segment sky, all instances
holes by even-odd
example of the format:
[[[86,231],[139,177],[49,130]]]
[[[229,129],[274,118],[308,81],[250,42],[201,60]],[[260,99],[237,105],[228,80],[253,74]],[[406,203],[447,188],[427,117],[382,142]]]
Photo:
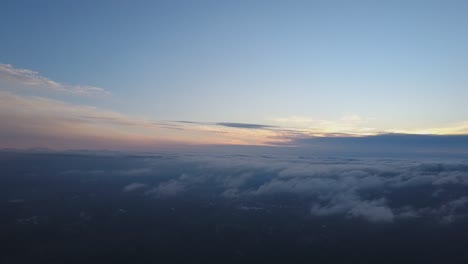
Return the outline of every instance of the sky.
[[[46,148],[152,149],[181,145],[303,145],[318,137],[375,137],[387,133],[429,135],[446,138],[455,135],[467,142],[463,135],[468,134],[468,74],[468,1],[462,1],[158,1],[41,1],[5,0],[0,11],[0,123],[0,148]]]

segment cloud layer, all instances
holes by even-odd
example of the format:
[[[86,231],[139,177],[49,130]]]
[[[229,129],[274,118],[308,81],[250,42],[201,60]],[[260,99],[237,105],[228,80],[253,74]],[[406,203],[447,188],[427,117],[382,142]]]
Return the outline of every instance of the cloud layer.
[[[242,207],[253,207],[268,210],[276,206],[301,206],[312,215],[318,217],[341,217],[349,219],[362,219],[370,222],[381,223],[421,220],[448,223],[468,218],[468,161],[368,159],[360,159],[313,157],[237,155],[224,155],[212,156],[203,154],[186,156],[174,155],[169,159],[154,158],[146,159],[146,168],[154,173],[146,171],[144,175],[153,175],[159,181],[153,184],[152,190],[142,189],[141,194],[157,197],[175,197],[185,193],[197,196],[204,195],[215,197],[215,201],[225,199],[240,202]]]

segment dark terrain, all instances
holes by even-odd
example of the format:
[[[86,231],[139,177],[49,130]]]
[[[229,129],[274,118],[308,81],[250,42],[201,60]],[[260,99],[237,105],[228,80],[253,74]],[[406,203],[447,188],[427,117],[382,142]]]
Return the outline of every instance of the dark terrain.
[[[211,175],[227,170],[240,177],[250,170],[254,174],[244,185],[244,190],[258,190],[259,186],[273,180],[268,174],[278,175],[282,169],[266,171],[257,167],[236,168],[219,166],[205,167],[203,161],[180,161],[180,157],[172,155],[143,156],[78,154],[74,153],[29,153],[3,152],[0,159],[0,219],[1,263],[239,263],[468,263],[468,223],[465,204],[454,208],[449,218],[426,209],[420,215],[412,217],[395,216],[387,221],[375,221],[345,213],[315,215],[311,213],[311,206],[321,201],[318,195],[282,191],[274,194],[226,196],[226,182],[221,183],[215,178],[208,178],[201,182],[188,185],[186,178],[204,174]],[[386,191],[385,198],[393,212],[409,203],[415,208],[429,208],[431,203],[438,203],[433,208],[443,208],[443,201],[455,199],[441,195],[438,199],[432,196],[434,188],[431,184]],[[468,194],[468,188],[458,184],[447,186],[441,193],[463,197]],[[183,187],[173,184],[169,189],[153,188],[176,178],[186,183]],[[359,196],[368,199],[381,194],[381,189],[361,191]],[[135,188],[125,187],[134,182],[142,183]],[[192,173],[183,178],[184,173]]]

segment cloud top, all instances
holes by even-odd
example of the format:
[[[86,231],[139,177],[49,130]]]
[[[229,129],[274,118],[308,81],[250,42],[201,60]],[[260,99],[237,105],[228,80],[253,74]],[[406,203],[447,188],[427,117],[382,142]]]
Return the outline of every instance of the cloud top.
[[[359,158],[303,157],[284,155],[214,155],[206,153],[202,155],[183,155],[175,154],[165,158],[157,157],[146,159],[147,169],[162,178],[158,181],[147,183],[142,182],[134,187],[139,188],[140,184],[147,184],[149,188],[141,189],[141,193],[152,197],[169,199],[177,197],[210,197],[210,202],[231,201],[241,208],[253,207],[268,211],[274,208],[289,207],[298,208],[315,217],[336,217],[353,220],[363,220],[375,223],[391,223],[399,221],[415,220],[428,221],[444,224],[455,222],[461,219],[468,219],[468,194],[465,189],[468,185],[468,165],[467,161],[449,160],[410,160]]]

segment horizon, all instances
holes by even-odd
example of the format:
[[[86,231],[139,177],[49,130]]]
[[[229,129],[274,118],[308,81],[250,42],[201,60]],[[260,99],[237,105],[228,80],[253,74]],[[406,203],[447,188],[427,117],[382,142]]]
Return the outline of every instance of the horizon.
[[[44,147],[62,149],[80,146],[87,148],[131,149],[152,146],[153,150],[170,145],[272,145],[297,144],[298,139],[341,135],[366,136],[394,133],[399,134],[468,135],[468,112],[463,99],[468,97],[465,78],[468,37],[465,25],[468,21],[464,13],[468,6],[464,2],[410,1],[403,10],[399,3],[372,3],[361,0],[352,6],[343,1],[328,3],[321,1],[284,3],[280,1],[266,5],[260,1],[215,3],[186,1],[130,2],[84,1],[78,5],[68,2],[51,2],[47,9],[40,3],[6,1],[2,13],[1,33],[8,37],[0,45],[0,105],[2,123],[0,147]]]
[[[297,263],[468,264],[468,17],[468,1],[458,0],[290,0],[0,0],[0,235],[0,264],[53,263]]]

